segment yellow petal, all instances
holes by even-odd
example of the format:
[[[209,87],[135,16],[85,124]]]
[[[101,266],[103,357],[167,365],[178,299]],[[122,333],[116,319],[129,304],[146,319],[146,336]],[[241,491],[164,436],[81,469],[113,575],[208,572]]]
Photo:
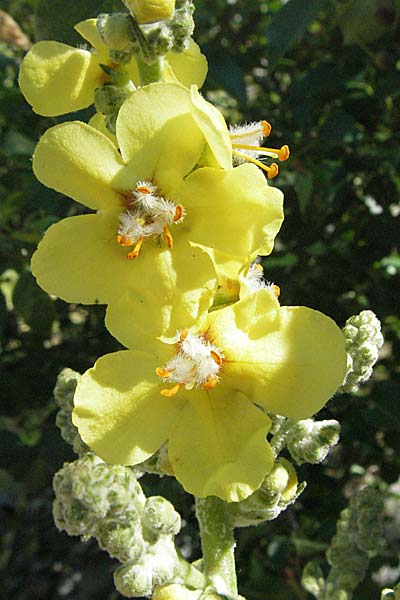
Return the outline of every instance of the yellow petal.
[[[206,139],[208,146],[217,166],[224,169],[232,169],[232,145],[227,126],[224,118],[221,112],[215,107],[204,99],[199,93],[197,88],[194,84],[190,90],[193,110],[193,116],[196,122]]]
[[[19,77],[19,84],[26,99],[31,104],[34,111],[45,116],[55,116],[82,109],[93,103],[93,97],[94,89],[102,84],[105,75],[99,66],[98,58],[93,54],[87,51],[74,48],[62,43],[51,41],[43,41],[34,45],[22,62]]]
[[[168,449],[169,456],[176,477],[187,491],[199,497],[214,495],[230,502],[243,500],[257,489],[271,469],[274,461],[266,436],[270,427],[270,419],[240,393],[221,382],[212,392],[194,390],[190,391],[181,390],[180,394],[187,397],[187,402],[169,436]]]
[[[206,58],[201,52],[200,48],[192,38],[191,38],[187,49],[182,52],[169,51],[165,56],[166,64],[171,67],[174,77],[181,83],[188,88],[193,84],[201,88],[206,78],[208,67]],[[169,69],[167,72],[167,78],[163,77],[164,81],[168,81]]]
[[[198,160],[204,145],[203,136],[192,118],[189,91],[179,84],[155,83],[136,90],[129,99],[125,101],[120,110],[117,121],[117,137],[122,156],[127,163],[134,162],[136,167],[142,170],[145,176],[150,178],[157,170],[158,177],[163,179],[163,192],[166,193],[177,177],[181,178],[191,171]]]
[[[237,257],[237,272],[250,254],[257,252],[260,247],[272,249],[274,239],[278,232],[283,219],[283,194],[276,188],[270,187],[262,173],[254,165],[246,164],[226,171],[206,167],[195,171],[187,177],[179,192],[180,200],[188,212],[182,225],[191,241],[211,248],[216,251]],[[216,252],[213,258],[218,259]]]
[[[120,196],[111,187],[112,180],[123,166],[123,162],[115,146],[107,137],[88,125],[80,122],[76,121],[63,123],[47,130],[38,143],[33,158],[33,169],[36,176],[42,183],[74,199],[91,208],[115,210],[120,202]]]
[[[84,374],[77,387],[74,398],[73,422],[77,427],[82,438],[96,453],[101,458],[107,462],[116,464],[133,465],[144,461],[160,448],[167,438],[170,430],[176,421],[184,403],[184,399],[180,397],[168,398],[160,394],[161,383],[155,372],[156,368],[165,357],[134,351],[124,351],[104,356],[97,361],[95,366]]]
[[[144,240],[140,256],[130,266],[132,270],[132,276],[124,280],[119,297],[108,306],[106,317],[106,324],[113,336],[126,346],[132,348],[137,347],[151,351],[155,337],[161,336],[168,337],[175,335],[177,330],[192,326],[204,319],[212,301],[216,283],[216,275],[211,261],[207,255],[198,248],[191,248],[189,244],[177,240],[171,250],[158,248],[151,240]]]
[[[296,419],[308,418],[322,408],[342,383],[346,369],[346,356],[343,333],[330,318],[317,311],[304,307],[281,307],[271,291],[263,289],[235,304],[210,314],[208,319],[213,342],[224,351],[225,361],[222,375],[224,382],[246,394],[253,402],[262,406],[273,413]]]
[[[80,22],[73,27],[84,39],[90,43],[92,47],[96,50],[98,62],[107,64],[110,62],[109,53],[109,47],[105,44],[100,35],[97,28],[96,23],[97,19],[91,18]]]
[[[76,216],[64,219],[49,228],[32,258],[32,271],[41,287],[50,294],[57,296],[68,302],[78,302],[87,304],[106,303],[118,297],[123,292],[125,281],[131,274],[134,266],[126,257],[126,250],[117,244],[116,237],[118,222],[118,217],[98,214]]]

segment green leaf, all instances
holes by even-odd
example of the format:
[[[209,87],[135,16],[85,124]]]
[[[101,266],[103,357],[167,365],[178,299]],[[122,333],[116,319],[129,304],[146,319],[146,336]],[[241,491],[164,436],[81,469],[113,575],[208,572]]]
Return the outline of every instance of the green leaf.
[[[82,39],[79,35],[73,28],[77,23],[86,19],[97,17],[99,14],[108,12],[121,11],[125,8],[121,2],[113,0],[85,0],[81,2],[77,0],[72,1],[60,0],[37,0],[35,14],[35,31],[37,40],[54,40],[74,45],[82,43]]]
[[[283,56],[288,50],[301,41],[308,28],[316,17],[324,3],[324,0],[289,0],[273,18],[266,32],[270,51],[273,59]]]
[[[50,333],[52,324],[55,318],[55,311],[53,302],[47,294],[39,288],[30,272],[24,272],[21,275],[14,289],[13,297],[14,311],[23,319],[33,332],[41,335],[46,336]]]

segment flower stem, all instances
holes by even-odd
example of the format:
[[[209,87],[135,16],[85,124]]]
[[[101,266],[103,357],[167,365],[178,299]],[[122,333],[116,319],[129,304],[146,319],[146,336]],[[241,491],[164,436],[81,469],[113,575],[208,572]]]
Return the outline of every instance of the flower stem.
[[[211,496],[206,498],[196,498],[196,514],[199,524],[200,531],[204,565],[204,573],[207,579],[214,588],[220,593],[225,593],[231,595],[237,595],[237,585],[234,552],[235,544],[232,526],[227,503],[217,497]]]
[[[137,54],[135,57],[141,81],[141,85],[146,85],[155,82],[161,81],[162,77],[163,57],[160,57],[154,61],[156,62],[148,63],[144,62]]]

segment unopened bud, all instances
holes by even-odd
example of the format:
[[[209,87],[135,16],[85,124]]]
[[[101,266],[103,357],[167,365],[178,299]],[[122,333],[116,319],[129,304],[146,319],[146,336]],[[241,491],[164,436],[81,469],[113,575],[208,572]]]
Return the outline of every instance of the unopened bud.
[[[294,423],[291,427],[286,441],[287,447],[292,457],[298,465],[305,463],[317,464],[324,460],[330,449],[339,441],[340,426],[338,422],[334,420],[316,421],[315,422],[311,419],[306,419]]]
[[[169,19],[173,16],[175,7],[175,0],[123,0],[124,3],[139,24],[145,24],[163,20]]]
[[[358,315],[354,315],[348,319],[343,330],[345,338],[345,343],[348,359],[348,365],[347,372],[344,383],[340,389],[341,392],[353,392],[357,391],[360,385],[369,379],[372,374],[372,369],[378,358],[378,352],[383,344],[383,339],[380,322],[372,311],[368,310],[364,310]]]
[[[123,596],[130,597],[150,596],[153,588],[152,581],[152,571],[141,564],[127,563],[116,570],[114,574],[114,582],[117,589]]]
[[[139,515],[127,525],[123,524],[117,521],[112,521],[106,520],[101,523],[96,537],[99,543],[100,548],[108,552],[111,557],[117,558],[120,562],[125,563],[129,561],[139,562],[143,558],[145,551],[145,545],[141,533],[141,527]]]
[[[132,24],[131,17],[125,13],[116,13],[112,14],[102,14],[98,16],[96,24],[98,31],[106,45],[110,47],[111,49],[119,51],[124,51],[133,45],[137,44],[137,39]]]
[[[179,514],[175,510],[172,504],[161,496],[154,496],[147,499],[142,516],[143,525],[155,534],[176,535],[180,531],[181,525],[181,519]]]

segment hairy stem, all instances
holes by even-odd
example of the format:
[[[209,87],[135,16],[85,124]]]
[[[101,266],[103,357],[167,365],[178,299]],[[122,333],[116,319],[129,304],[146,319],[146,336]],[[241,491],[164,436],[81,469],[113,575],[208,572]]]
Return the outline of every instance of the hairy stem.
[[[163,57],[158,58],[155,62],[149,64],[145,62],[137,55],[135,56],[141,82],[141,85],[146,85],[155,82],[161,81],[162,75]]]
[[[233,529],[230,518],[227,503],[217,497],[211,496],[206,498],[196,498],[196,514],[199,524],[203,556],[205,577],[218,592],[233,595],[237,595],[237,585],[234,552],[235,544],[233,533]]]

